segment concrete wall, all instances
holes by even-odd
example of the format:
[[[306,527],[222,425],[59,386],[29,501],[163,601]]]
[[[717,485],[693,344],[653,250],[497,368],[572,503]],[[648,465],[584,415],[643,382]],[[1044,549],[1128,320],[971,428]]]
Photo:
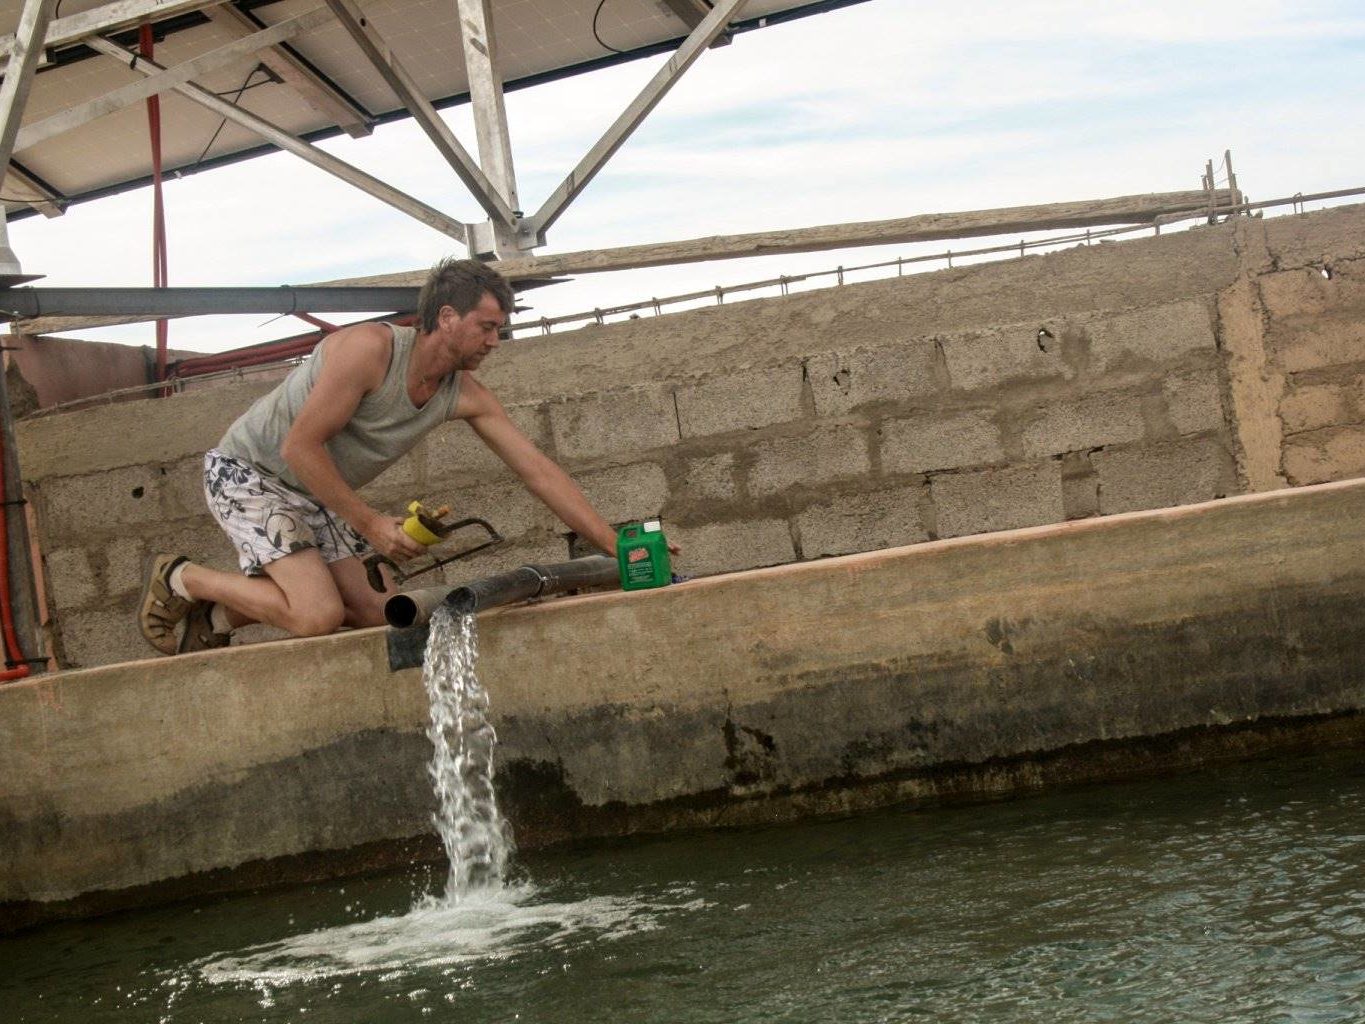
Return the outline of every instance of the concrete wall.
[[[681,571],[705,574],[1202,500],[1247,491],[1354,475],[1365,462],[1365,437],[1352,390],[1363,365],[1360,259],[1365,206],[1303,216],[1240,222],[1152,238],[603,326],[504,346],[483,373],[530,436],[571,470],[610,520],[662,513],[685,551]],[[147,651],[131,622],[144,558],[168,549],[228,568],[232,552],[202,508],[198,459],[263,386],[245,386],[26,421],[19,434],[25,477],[38,511],[63,665],[94,666],[141,656]],[[453,423],[370,487],[371,501],[396,509],[417,496],[490,518],[511,538],[510,546],[461,567],[461,575],[564,554],[558,525],[460,425]]]
[[[479,666],[499,736],[498,787],[522,848],[570,838],[778,820],[897,802],[1003,794],[1066,781],[1112,779],[1278,748],[1362,741],[1365,725],[1365,480],[920,545],[707,579],[661,590],[566,599],[481,615]],[[425,698],[415,670],[389,674],[382,631],[364,631],[60,674],[0,689],[0,927],[284,880],[317,878],[441,855],[430,831]]]

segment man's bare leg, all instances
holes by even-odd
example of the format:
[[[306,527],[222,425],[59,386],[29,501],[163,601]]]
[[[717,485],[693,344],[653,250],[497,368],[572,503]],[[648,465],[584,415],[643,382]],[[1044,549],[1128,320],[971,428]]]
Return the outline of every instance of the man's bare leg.
[[[389,567],[381,564],[380,569],[386,588],[383,593],[376,592],[369,584],[363,563],[359,557],[349,557],[332,562],[327,565],[345,608],[344,625],[359,628],[384,624],[383,608],[386,601],[396,590]]]
[[[298,636],[316,636],[331,633],[341,626],[346,616],[346,609],[337,585],[318,551],[311,548],[288,555],[264,566],[266,577],[250,577],[215,570],[192,563],[186,564],[181,578],[184,588],[193,599],[220,603],[228,610],[234,626],[256,621],[264,622]]]

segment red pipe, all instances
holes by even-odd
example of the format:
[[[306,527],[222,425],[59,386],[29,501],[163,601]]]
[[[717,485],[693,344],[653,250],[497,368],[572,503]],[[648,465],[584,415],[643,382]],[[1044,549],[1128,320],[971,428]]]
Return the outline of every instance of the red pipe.
[[[182,379],[226,370],[255,366],[308,354],[325,337],[326,331],[307,334],[205,356],[180,360],[169,370],[171,378]],[[411,326],[418,319],[414,313],[385,318],[387,322],[403,326]],[[315,322],[305,314],[295,313],[294,316]]]
[[[339,330],[337,326],[307,313],[299,312],[292,313],[294,317],[321,329],[325,333],[330,333]]]
[[[162,183],[161,121],[158,95],[152,95],[146,100],[153,171],[153,287],[163,288],[168,286],[168,261]],[[168,343],[168,319],[156,320],[156,380],[161,381],[166,379]],[[141,56],[149,60],[154,57],[154,36],[151,24],[142,24],[139,34],[139,51]]]
[[[7,661],[21,661],[24,657],[14,626],[9,574],[8,531],[5,478],[3,436],[0,432],[0,622],[3,626],[3,641]],[[0,682],[6,682],[28,677],[31,672],[31,665],[25,661],[15,667],[0,671]]]

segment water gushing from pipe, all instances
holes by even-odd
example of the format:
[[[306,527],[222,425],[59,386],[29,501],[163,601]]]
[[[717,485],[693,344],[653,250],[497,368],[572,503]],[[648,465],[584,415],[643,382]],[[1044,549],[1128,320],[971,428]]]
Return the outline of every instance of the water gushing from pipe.
[[[493,783],[496,733],[487,719],[488,696],[476,677],[477,631],[475,615],[460,615],[443,606],[431,618],[423,678],[430,704],[430,721],[427,734],[434,747],[429,769],[438,803],[433,819],[450,861],[444,900],[454,904],[473,891],[501,888],[504,870],[513,850],[510,827],[498,809]]]

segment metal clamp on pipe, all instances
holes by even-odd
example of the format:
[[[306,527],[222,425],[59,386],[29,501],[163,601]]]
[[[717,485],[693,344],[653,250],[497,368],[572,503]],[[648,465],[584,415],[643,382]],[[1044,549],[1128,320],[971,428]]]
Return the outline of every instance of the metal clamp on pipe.
[[[616,560],[606,555],[592,555],[564,562],[544,565],[525,565],[513,570],[455,587],[447,585],[399,593],[389,598],[384,605],[385,620],[392,628],[388,636],[390,670],[420,666],[423,661],[430,616],[443,604],[458,614],[469,614],[520,601],[563,593],[572,590],[620,586],[620,576]]]

